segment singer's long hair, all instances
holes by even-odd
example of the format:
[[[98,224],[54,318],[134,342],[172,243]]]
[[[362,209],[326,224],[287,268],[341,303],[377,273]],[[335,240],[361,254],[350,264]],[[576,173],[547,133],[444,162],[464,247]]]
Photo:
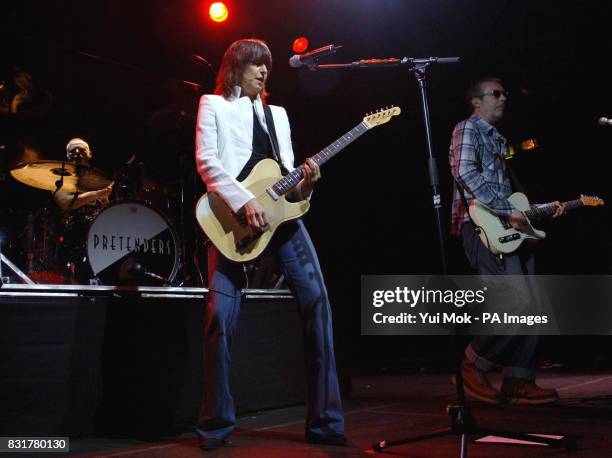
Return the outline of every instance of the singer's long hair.
[[[221,95],[227,99],[233,95],[233,87],[240,84],[240,79],[245,68],[249,64],[261,65],[262,63],[266,65],[269,77],[272,65],[272,58],[271,53],[266,43],[262,40],[253,38],[238,40],[232,43],[225,52],[223,58],[216,80],[215,94]],[[265,86],[260,95],[261,99],[265,103],[269,94]]]

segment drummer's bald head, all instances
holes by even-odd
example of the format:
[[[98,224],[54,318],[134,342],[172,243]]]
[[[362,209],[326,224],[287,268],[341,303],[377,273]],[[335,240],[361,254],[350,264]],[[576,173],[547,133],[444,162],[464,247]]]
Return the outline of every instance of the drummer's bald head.
[[[66,147],[66,156],[68,161],[89,160],[91,159],[92,155],[90,148],[87,142],[79,138],[72,138],[68,143]]]

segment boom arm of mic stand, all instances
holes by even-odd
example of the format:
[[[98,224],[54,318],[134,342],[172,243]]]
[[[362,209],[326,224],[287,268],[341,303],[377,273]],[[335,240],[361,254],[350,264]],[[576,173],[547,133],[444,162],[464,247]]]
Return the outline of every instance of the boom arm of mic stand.
[[[405,57],[401,59],[401,64],[407,64],[411,66],[415,66],[419,65],[436,63],[441,64],[453,64],[460,63],[460,57],[440,57],[418,58],[411,58]]]
[[[338,64],[328,64],[320,65],[316,63],[312,65],[308,66],[309,70],[315,71],[322,69],[330,69],[349,68],[353,69],[358,68],[370,68],[393,67],[406,65],[413,69],[429,65],[434,63],[443,64],[455,64],[460,62],[460,57],[443,57],[413,58],[405,57],[403,58],[382,58],[364,59],[350,63]]]

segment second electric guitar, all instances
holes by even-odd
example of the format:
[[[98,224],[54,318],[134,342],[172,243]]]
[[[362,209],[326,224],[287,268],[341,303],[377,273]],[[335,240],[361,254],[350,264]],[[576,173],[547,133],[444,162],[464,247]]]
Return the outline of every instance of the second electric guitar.
[[[534,228],[532,222],[547,216],[554,215],[555,207],[550,204],[539,207],[531,208],[528,199],[524,194],[518,192],[511,195],[508,200],[514,208],[523,212],[527,220],[526,229],[522,232],[512,227],[504,218],[499,216],[492,210],[484,204],[475,199],[470,205],[469,213],[479,231],[481,240],[490,251],[496,255],[502,253],[508,254],[518,249],[525,240],[540,240],[546,237],[545,232]],[[564,203],[566,211],[584,206],[595,206],[604,205],[604,201],[598,197],[583,196],[578,199],[570,201]]]
[[[302,180],[302,173],[299,167],[283,177],[278,163],[271,159],[264,159],[257,164],[241,185],[251,191],[264,209],[269,223],[263,232],[255,232],[247,225],[245,217],[234,213],[218,194],[210,192],[201,197],[196,206],[196,217],[199,224],[209,239],[224,256],[233,261],[240,262],[249,261],[259,256],[267,246],[276,230],[282,223],[299,218],[309,210],[309,201],[288,202],[285,196]],[[394,116],[399,115],[401,111],[399,107],[392,107],[364,117],[362,122],[311,158],[320,166],[326,162],[368,130],[389,121]]]

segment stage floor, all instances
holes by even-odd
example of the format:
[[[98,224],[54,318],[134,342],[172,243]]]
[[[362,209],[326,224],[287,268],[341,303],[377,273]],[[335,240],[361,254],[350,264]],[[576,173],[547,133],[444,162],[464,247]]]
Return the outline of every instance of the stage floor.
[[[454,400],[454,388],[449,382],[449,374],[400,375],[354,376],[351,380],[351,397],[344,402],[348,441],[348,447],[336,447],[306,444],[303,440],[304,406],[298,406],[244,415],[239,420],[239,429],[231,438],[231,445],[204,455],[253,458],[258,457],[331,457],[372,456],[371,443],[383,440],[393,440],[446,427],[450,423],[444,408]],[[479,444],[470,441],[469,457],[545,457],[595,457],[612,456],[612,373],[558,373],[541,372],[539,380],[543,387],[557,387],[562,398],[559,405],[540,407],[491,406],[478,403],[472,404],[474,416],[482,427],[558,435],[566,434],[576,438],[578,451],[553,450],[537,447]],[[194,433],[185,434],[153,442],[111,439],[98,437],[75,439],[71,441],[71,456],[88,457],[197,457],[202,456]],[[383,455],[414,457],[459,457],[459,441],[457,435],[389,448]],[[492,376],[494,383],[500,384],[499,376]]]

